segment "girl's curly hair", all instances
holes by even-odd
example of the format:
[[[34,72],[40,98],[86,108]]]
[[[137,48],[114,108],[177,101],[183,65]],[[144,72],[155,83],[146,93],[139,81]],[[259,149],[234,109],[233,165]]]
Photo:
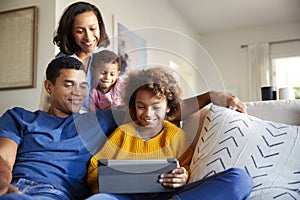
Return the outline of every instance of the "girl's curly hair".
[[[134,120],[136,112],[135,105],[135,100],[137,91],[141,89],[150,91],[159,98],[166,96],[167,104],[170,109],[169,113],[167,113],[168,118],[169,117],[176,113],[180,109],[181,97],[182,92],[180,87],[177,81],[172,74],[173,73],[165,68],[161,67],[151,67],[151,68],[140,70],[133,71],[129,73],[125,80],[125,86],[124,84],[125,90],[124,101],[128,106],[130,114]]]

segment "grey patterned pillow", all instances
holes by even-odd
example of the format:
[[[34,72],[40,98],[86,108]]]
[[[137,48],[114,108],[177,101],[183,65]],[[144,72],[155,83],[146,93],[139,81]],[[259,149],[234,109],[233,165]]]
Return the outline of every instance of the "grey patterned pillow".
[[[244,169],[252,178],[254,182],[254,188],[249,199],[260,199],[264,200],[271,199],[283,200],[296,199],[300,199],[300,140],[300,132],[299,127],[285,124],[268,121],[264,121],[255,117],[237,112],[223,107],[212,105],[204,121],[203,127],[195,150],[190,169],[191,171],[190,182],[204,178],[225,170],[231,167],[238,167]]]

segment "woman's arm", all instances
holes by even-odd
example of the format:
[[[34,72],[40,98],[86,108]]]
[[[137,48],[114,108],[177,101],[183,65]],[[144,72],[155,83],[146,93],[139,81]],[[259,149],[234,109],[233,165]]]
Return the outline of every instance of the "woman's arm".
[[[169,120],[173,122],[180,121],[183,119],[185,119],[189,116],[202,108],[210,103],[212,103],[216,105],[223,106],[228,108],[230,107],[240,112],[245,113],[246,113],[246,106],[242,103],[244,102],[240,101],[238,97],[227,94],[223,92],[217,91],[210,91],[203,94],[197,96],[182,100],[181,108],[179,112],[177,112],[175,116]]]

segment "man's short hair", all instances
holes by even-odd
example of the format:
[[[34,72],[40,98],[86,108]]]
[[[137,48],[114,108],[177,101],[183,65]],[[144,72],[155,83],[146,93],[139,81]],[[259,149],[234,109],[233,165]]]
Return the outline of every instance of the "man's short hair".
[[[46,72],[46,76],[47,80],[51,81],[52,84],[55,84],[56,82],[57,77],[59,77],[61,73],[61,69],[68,69],[85,70],[85,68],[82,62],[75,58],[67,56],[63,56],[65,57],[61,57],[53,59],[48,65]]]

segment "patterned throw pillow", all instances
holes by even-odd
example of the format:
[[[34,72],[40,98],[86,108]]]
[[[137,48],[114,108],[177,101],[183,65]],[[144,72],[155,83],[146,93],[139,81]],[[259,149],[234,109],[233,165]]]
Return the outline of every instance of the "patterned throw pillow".
[[[225,170],[232,167],[238,167],[244,169],[252,178],[254,183],[254,187],[249,199],[259,199],[263,200],[274,199],[279,200],[300,199],[300,127],[267,121],[264,121],[255,117],[241,113],[222,107],[212,105],[205,119],[203,126],[194,154],[191,165],[191,171],[190,182],[204,178]]]

